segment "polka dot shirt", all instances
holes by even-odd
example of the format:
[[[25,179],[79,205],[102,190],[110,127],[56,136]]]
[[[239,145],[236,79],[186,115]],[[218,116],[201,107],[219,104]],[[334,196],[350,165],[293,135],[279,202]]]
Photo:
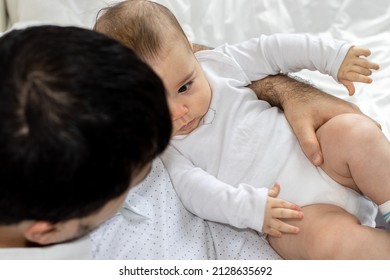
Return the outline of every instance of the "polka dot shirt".
[[[188,259],[281,259],[264,240],[255,231],[236,229],[229,226],[206,221],[195,216],[185,209],[176,194],[170,180],[167,172],[160,160],[155,159],[152,170],[142,183],[131,190],[120,212],[93,232],[90,236],[93,246],[93,255],[95,259],[141,259],[146,260],[179,259],[183,260]]]

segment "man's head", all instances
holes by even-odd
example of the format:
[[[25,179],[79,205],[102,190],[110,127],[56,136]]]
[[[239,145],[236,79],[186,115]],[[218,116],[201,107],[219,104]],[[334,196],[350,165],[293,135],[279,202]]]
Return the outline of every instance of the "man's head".
[[[81,219],[87,222],[81,227],[96,227],[98,218],[88,221],[89,217],[106,216],[100,210],[112,201],[119,205],[130,185],[138,183],[146,173],[151,161],[164,150],[168,143],[171,132],[170,118],[163,85],[158,76],[129,49],[101,34],[88,30],[72,27],[41,26],[9,32],[0,38],[0,226],[16,225],[25,221],[44,221],[52,224]],[[52,243],[75,237],[70,235],[56,238],[47,242],[34,241],[42,243]]]

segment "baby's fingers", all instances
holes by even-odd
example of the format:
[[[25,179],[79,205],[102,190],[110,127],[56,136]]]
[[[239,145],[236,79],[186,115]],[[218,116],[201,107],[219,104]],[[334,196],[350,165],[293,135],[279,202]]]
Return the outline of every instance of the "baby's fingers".
[[[279,231],[275,229],[271,228],[267,230],[262,231],[265,233],[269,235],[270,236],[276,237],[280,237],[282,236],[282,232]]]
[[[276,183],[269,189],[268,194],[270,197],[274,197],[274,198],[278,196],[280,192],[280,184],[278,183]]]
[[[298,234],[300,230],[298,227],[288,224],[279,220],[280,221],[277,221],[277,225],[275,225],[271,224],[271,228],[275,229],[280,232],[283,233],[289,233]],[[276,220],[274,220],[275,221],[276,223]]]
[[[300,211],[300,208],[295,210],[295,209],[278,208],[274,208],[271,210],[271,214],[273,218],[284,219],[302,219],[303,217],[303,213],[304,212]],[[296,205],[295,207],[297,207]]]
[[[285,200],[276,198],[269,198],[268,202],[266,203],[269,203],[269,208],[270,208],[272,212],[271,212],[273,215],[274,211],[283,212],[282,210],[284,209],[286,210],[291,209],[289,210],[301,211],[301,207],[295,204]]]
[[[354,82],[372,83],[372,79],[369,77],[372,73],[371,69],[375,70],[379,70],[379,65],[369,61],[362,59],[358,59],[354,65],[350,66],[348,70],[344,72],[344,76],[341,80],[346,80]]]
[[[282,221],[277,219],[273,219],[270,224],[267,228],[263,230],[263,232],[275,237],[281,237],[283,233],[287,233],[298,234],[300,230],[298,227],[288,224]]]
[[[361,74],[357,72],[347,72],[344,79],[340,79],[339,81],[343,84],[344,84],[344,81],[351,82],[357,82],[366,83],[368,84],[372,82],[372,78],[363,74]]]
[[[359,56],[363,56],[367,57],[371,55],[371,51],[367,48],[359,47],[356,46],[352,47],[349,51],[349,52],[351,55],[359,57]]]
[[[345,80],[341,80],[340,82],[346,87],[350,96],[354,95],[355,91],[355,87],[353,83],[349,81]]]
[[[365,69],[369,69],[378,70],[380,68],[379,64],[373,62],[369,60],[363,58],[359,58],[355,61],[355,65]]]

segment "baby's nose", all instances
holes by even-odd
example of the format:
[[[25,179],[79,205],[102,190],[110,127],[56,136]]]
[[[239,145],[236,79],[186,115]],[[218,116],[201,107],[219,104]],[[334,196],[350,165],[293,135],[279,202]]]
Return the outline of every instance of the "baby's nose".
[[[188,108],[183,104],[177,103],[173,103],[175,104],[170,104],[170,111],[172,120],[175,121],[181,118],[186,114],[188,113]]]

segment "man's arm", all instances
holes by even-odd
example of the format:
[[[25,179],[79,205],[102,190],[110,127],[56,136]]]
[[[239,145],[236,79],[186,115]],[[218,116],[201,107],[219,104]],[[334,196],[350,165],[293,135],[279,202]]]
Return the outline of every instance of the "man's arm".
[[[299,141],[303,151],[313,164],[318,165],[322,163],[323,159],[319,143],[316,136],[315,131],[327,121],[337,115],[345,113],[354,113],[363,114],[355,104],[348,102],[326,93],[316,88],[311,85],[284,75],[277,75],[275,76],[269,76],[261,80],[253,82],[249,87],[255,92],[259,99],[267,101],[273,106],[277,106],[283,110]]]

